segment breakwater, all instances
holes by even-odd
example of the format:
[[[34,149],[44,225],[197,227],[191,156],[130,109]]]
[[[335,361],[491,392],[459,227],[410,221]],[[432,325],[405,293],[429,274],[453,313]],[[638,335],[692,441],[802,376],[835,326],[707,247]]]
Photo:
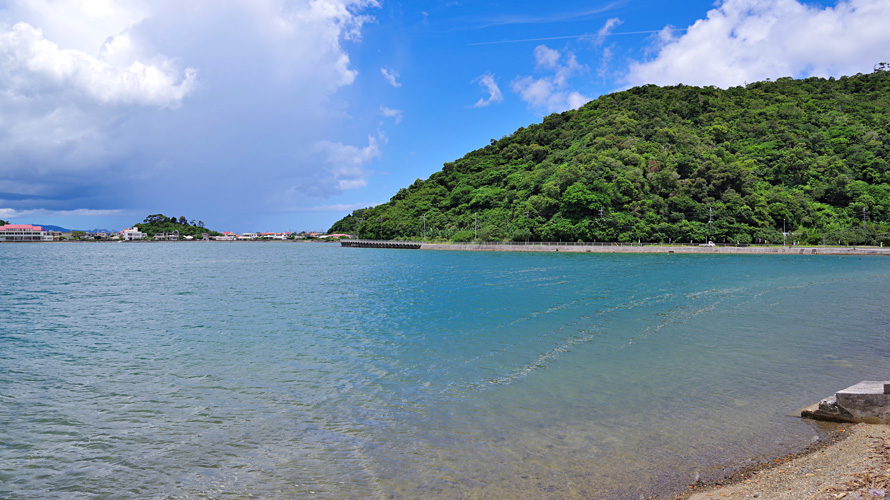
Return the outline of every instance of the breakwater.
[[[876,247],[832,247],[810,246],[742,246],[720,245],[710,246],[619,243],[533,242],[528,243],[504,242],[444,243],[428,243],[419,241],[371,240],[352,240],[341,240],[341,245],[345,247],[415,249],[426,250],[481,251],[522,252],[616,253],[697,254],[784,254],[807,255],[879,255],[890,256],[890,248]]]

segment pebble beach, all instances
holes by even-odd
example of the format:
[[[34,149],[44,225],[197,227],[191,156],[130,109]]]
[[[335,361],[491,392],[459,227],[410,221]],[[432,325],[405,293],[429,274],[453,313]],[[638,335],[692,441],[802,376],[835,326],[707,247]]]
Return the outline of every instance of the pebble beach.
[[[771,463],[741,472],[718,484],[704,485],[691,485],[688,493],[674,498],[678,500],[743,499],[790,500],[872,500],[890,497],[890,425],[858,424],[840,427],[830,439],[815,444],[800,454],[776,459]]]

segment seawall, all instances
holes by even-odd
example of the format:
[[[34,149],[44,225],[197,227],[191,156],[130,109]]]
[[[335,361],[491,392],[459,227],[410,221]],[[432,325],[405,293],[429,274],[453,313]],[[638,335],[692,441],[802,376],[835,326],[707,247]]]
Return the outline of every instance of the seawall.
[[[351,240],[341,240],[341,245],[345,247],[417,249],[424,250],[478,251],[524,252],[606,253],[647,253],[670,254],[778,254],[801,255],[863,255],[890,256],[890,248],[870,247],[835,247],[801,246],[788,247],[776,246],[715,246],[624,244],[578,243],[475,243],[459,244],[427,243],[419,241]]]

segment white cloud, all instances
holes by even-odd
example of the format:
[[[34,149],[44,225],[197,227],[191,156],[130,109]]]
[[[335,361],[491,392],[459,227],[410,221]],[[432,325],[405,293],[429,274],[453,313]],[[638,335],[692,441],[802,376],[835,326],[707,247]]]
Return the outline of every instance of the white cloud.
[[[534,55],[536,64],[539,68],[552,69],[557,69],[561,55],[559,51],[551,49],[544,45],[539,45],[534,50]]]
[[[156,63],[134,61],[126,67],[114,66],[78,50],[62,50],[54,43],[44,38],[43,33],[26,23],[17,23],[10,31],[0,34],[0,87],[20,98],[33,98],[48,94],[72,91],[83,94],[96,101],[107,103],[117,103],[172,107],[177,106],[185,96],[195,89],[197,72],[192,67],[180,72],[171,61],[159,57]]]
[[[580,107],[591,99],[568,87],[569,79],[579,73],[586,71],[586,67],[577,62],[576,57],[570,53],[564,56],[560,52],[540,44],[534,51],[536,66],[540,69],[551,70],[552,74],[537,78],[530,76],[521,77],[514,80],[512,86],[513,91],[520,95],[520,98],[534,108],[543,110],[547,112],[559,112]]]
[[[385,106],[381,105],[379,109],[380,109],[381,114],[385,117],[389,118],[393,118],[395,123],[397,124],[401,123],[403,116],[403,111],[401,110],[391,109]]]
[[[493,74],[487,73],[475,78],[473,82],[478,82],[489,94],[488,98],[481,98],[475,103],[474,107],[478,108],[487,106],[493,103],[500,103],[504,100],[500,89],[496,82]]]
[[[346,190],[361,188],[367,185],[367,177],[371,174],[365,167],[375,159],[379,158],[381,154],[377,137],[368,136],[368,146],[362,147],[329,141],[319,141],[313,148],[314,155],[324,167],[316,172],[313,177],[305,179],[292,189],[293,194],[299,193],[322,198],[341,193]]]
[[[567,98],[567,102],[568,106],[572,109],[577,109],[588,103],[591,99],[576,91],[573,91],[568,94]]]
[[[619,18],[609,18],[606,22],[602,28],[598,30],[595,41],[595,45],[602,45],[607,37],[611,34],[613,28],[623,23]]]
[[[600,66],[597,69],[597,75],[604,79],[609,73],[609,69],[611,61],[613,57],[613,51],[612,47],[605,47],[603,50]]]
[[[398,88],[403,85],[398,81],[399,73],[393,70],[390,70],[385,68],[381,68],[381,74],[393,87]]]
[[[627,84],[634,85],[652,83],[661,85],[684,84],[727,87],[767,78],[836,75],[870,72],[875,63],[887,60],[887,48],[890,44],[890,3],[885,0],[842,0],[829,7],[808,6],[796,0],[727,0],[707,13],[707,17],[691,25],[685,34],[678,37],[666,29],[658,39],[655,58],[632,64],[627,75]]]

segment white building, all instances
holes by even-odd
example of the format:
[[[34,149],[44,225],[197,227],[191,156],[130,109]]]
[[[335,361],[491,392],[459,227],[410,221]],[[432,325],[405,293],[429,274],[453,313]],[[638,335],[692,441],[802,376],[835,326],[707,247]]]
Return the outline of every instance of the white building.
[[[53,241],[53,236],[48,232],[39,226],[12,224],[0,226],[0,242],[23,242],[46,241]]]
[[[122,239],[126,241],[129,241],[142,239],[145,237],[145,233],[142,232],[135,228],[127,228],[119,232]]]

